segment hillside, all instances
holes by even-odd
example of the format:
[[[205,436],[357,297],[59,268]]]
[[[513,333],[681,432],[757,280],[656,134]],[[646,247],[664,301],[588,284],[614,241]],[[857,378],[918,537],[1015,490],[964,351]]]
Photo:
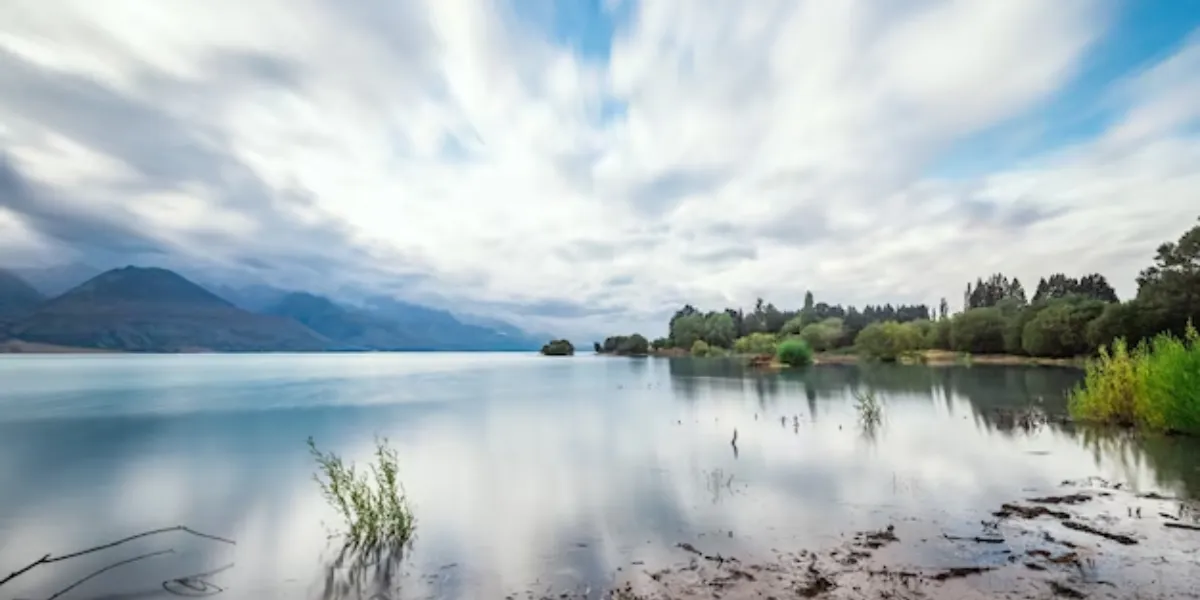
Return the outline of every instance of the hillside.
[[[14,274],[0,268],[0,339],[6,338],[5,332],[8,326],[31,313],[44,301],[44,297],[34,288],[21,278]]]
[[[438,350],[478,351],[483,350],[498,351],[537,350],[541,343],[531,339],[528,335],[520,335],[516,328],[508,325],[509,331],[499,331],[494,328],[463,323],[449,312],[399,301],[384,297],[376,297],[366,301],[365,312],[379,319],[398,324],[413,337],[432,341]]]
[[[419,337],[400,324],[362,311],[340,305],[326,298],[307,293],[295,292],[286,295],[274,306],[262,311],[266,314],[293,319],[335,342],[341,350],[419,350],[436,349],[437,344],[430,340]]]
[[[69,263],[46,267],[15,267],[7,269],[20,277],[47,298],[53,298],[100,274],[102,270],[85,264],[77,263]]]
[[[328,349],[331,345],[328,339],[293,320],[245,311],[171,271],[154,268],[125,267],[102,273],[41,306],[29,316],[13,324],[9,330],[10,337],[28,342],[66,346],[145,352],[217,351],[312,351]]]

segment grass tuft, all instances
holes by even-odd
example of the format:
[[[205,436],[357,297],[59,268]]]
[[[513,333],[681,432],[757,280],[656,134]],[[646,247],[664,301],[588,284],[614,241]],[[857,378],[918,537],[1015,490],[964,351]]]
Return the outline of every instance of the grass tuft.
[[[416,523],[398,476],[398,454],[389,446],[386,438],[376,438],[375,459],[368,472],[357,470],[354,464],[347,465],[337,454],[320,452],[311,436],[308,440],[310,452],[318,464],[319,472],[313,475],[325,499],[341,516],[347,528],[346,535],[348,545],[358,548],[370,548],[392,544],[405,544],[412,538]]]

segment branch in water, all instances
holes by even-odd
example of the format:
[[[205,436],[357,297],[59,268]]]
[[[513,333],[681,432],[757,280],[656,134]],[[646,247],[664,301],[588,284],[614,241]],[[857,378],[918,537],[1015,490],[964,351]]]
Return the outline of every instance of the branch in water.
[[[79,580],[67,587],[49,597],[48,600],[54,600],[85,582],[105,572],[130,563],[161,555],[174,553],[174,549],[153,552],[141,555],[112,564],[96,571]]]
[[[114,547],[143,537],[176,531],[181,531],[199,537],[236,546],[236,542],[228,539],[200,532],[184,526],[176,526],[152,530],[133,535],[113,542],[97,546],[62,556],[54,557],[49,553],[21,569],[12,573],[0,581],[0,587],[19,576],[40,565],[53,563]]]

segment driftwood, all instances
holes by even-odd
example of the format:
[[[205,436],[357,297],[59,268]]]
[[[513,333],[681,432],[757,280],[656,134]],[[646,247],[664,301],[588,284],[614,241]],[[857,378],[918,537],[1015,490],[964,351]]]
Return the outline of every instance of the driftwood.
[[[51,564],[112,548],[134,540],[155,535],[177,531],[187,533],[198,537],[236,546],[235,541],[217,536],[200,532],[184,526],[175,526],[147,531],[133,535],[111,542],[60,556],[55,556],[47,554],[12,573],[0,580],[0,587],[5,584],[39,566]],[[51,596],[51,600],[59,597],[85,582],[107,571],[138,561],[167,554],[174,553],[173,548],[140,555],[111,564],[90,574]],[[193,581],[196,576],[169,581]]]

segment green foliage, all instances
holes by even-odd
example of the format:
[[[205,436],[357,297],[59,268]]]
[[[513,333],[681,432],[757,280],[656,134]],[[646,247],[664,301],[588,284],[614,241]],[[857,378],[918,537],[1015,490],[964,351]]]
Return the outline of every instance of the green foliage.
[[[940,318],[934,324],[929,344],[931,348],[942,350],[952,350],[951,337],[952,321],[948,318]]]
[[[808,365],[812,363],[813,352],[811,348],[804,340],[792,337],[784,340],[777,346],[776,356],[779,361],[787,365],[795,367]]]
[[[1111,349],[1101,348],[1099,357],[1088,364],[1084,382],[1071,393],[1069,404],[1071,414],[1077,418],[1126,425],[1138,425],[1153,429],[1200,434],[1200,335],[1189,324],[1182,339],[1168,332],[1162,334],[1130,351],[1124,339],[1118,338]]]
[[[657,338],[651,342],[651,348],[655,350],[661,350],[670,347],[670,339],[661,337]]]
[[[1104,303],[1098,300],[1074,297],[1055,301],[1036,313],[1034,317],[1024,325],[1021,337],[1023,351],[1032,356],[1059,357],[1071,357],[1084,355],[1093,351],[1087,336],[1087,325],[1104,311]]]
[[[803,339],[817,352],[824,352],[835,348],[844,335],[842,318],[829,318],[817,323],[808,324],[799,332],[799,336]]]
[[[871,359],[892,362],[897,360],[904,354],[919,350],[924,346],[923,339],[919,328],[910,324],[902,324],[892,321],[878,323],[873,323],[862,330],[855,339],[855,345],[859,353],[863,356]]]
[[[805,314],[800,315],[792,318],[786,322],[781,329],[780,334],[786,336],[799,335],[806,326],[809,321],[809,317]]]
[[[954,316],[951,322],[951,341],[952,349],[963,352],[970,352],[976,354],[998,354],[1004,352],[1004,331],[1007,323],[999,309],[993,308],[979,308],[965,311]]]
[[[740,338],[734,344],[734,352],[738,354],[749,355],[767,355],[774,356],[777,350],[778,340],[776,336],[768,333],[756,332]]]
[[[355,465],[346,465],[340,457],[333,453],[321,453],[311,436],[308,440],[310,452],[318,464],[319,470],[314,476],[324,498],[342,517],[347,528],[347,543],[352,547],[371,548],[387,544],[404,544],[410,540],[415,530],[415,519],[398,478],[398,456],[385,439],[376,439],[375,461],[370,467],[370,474],[356,470]]]
[[[553,340],[546,344],[541,349],[541,354],[549,356],[569,356],[574,354],[574,347],[568,340],[562,339],[557,340]]]
[[[709,345],[724,348],[730,348],[737,337],[737,331],[733,319],[727,312],[712,312],[705,317],[705,325],[703,338]]]
[[[691,348],[695,341],[700,340],[704,337],[706,326],[705,317],[699,313],[692,313],[673,319],[670,328],[670,337],[676,347],[685,348]]]
[[[709,356],[710,350],[710,346],[703,340],[695,340],[690,349],[691,354],[696,357],[705,357]]]
[[[606,339],[604,343],[598,350],[598,352],[609,354],[626,355],[643,355],[648,354],[650,345],[647,339],[638,333],[635,333],[629,336],[612,336]]]

